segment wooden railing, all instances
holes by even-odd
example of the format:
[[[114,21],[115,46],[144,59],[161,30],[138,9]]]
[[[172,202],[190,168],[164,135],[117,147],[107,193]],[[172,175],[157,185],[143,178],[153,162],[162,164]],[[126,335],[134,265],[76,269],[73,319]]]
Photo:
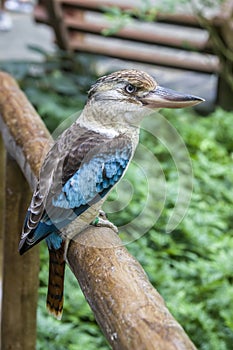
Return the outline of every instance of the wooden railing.
[[[0,195],[1,199],[0,212],[1,223],[0,240],[1,258],[0,262],[2,299],[1,304],[1,349],[35,350],[36,334],[36,314],[39,264],[38,247],[34,248],[24,256],[19,256],[17,247],[22,223],[30,197],[30,190],[28,184],[33,187],[45,154],[51,144],[51,137],[42,121],[12,78],[5,73],[0,72],[0,124],[3,140],[0,144],[0,158],[1,164],[0,181]],[[90,226],[87,230],[78,235],[69,245],[67,257],[70,266],[102,330],[113,349],[124,350],[176,350],[180,349],[189,350],[195,350],[195,347],[182,328],[167,309],[162,298],[151,284],[139,263],[133,258],[122,244],[119,238],[112,230],[99,228]]]

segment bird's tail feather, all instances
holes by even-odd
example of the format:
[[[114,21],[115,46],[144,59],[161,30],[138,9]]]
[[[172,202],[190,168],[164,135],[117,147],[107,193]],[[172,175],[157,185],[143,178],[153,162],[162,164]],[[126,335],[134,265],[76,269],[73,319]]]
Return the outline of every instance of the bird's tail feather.
[[[47,302],[47,308],[49,313],[55,317],[60,320],[62,316],[63,306],[63,301],[64,279],[65,270],[64,249],[64,243],[58,250],[53,249],[49,249],[49,279],[48,283]]]

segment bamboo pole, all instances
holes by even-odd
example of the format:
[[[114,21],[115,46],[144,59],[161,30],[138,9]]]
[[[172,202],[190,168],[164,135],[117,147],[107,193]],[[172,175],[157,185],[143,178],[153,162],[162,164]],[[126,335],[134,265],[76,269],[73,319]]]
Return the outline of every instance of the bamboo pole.
[[[67,254],[68,263],[79,282],[85,296],[92,309],[97,321],[113,349],[126,350],[136,349],[141,350],[194,350],[195,347],[182,328],[169,312],[162,298],[149,282],[144,271],[137,261],[131,256],[125,248],[121,246],[121,241],[115,233],[109,229],[91,227],[81,233],[70,243]],[[3,87],[0,91],[0,114],[2,118],[2,128],[6,146],[12,153],[29,180],[34,178],[30,174],[31,170],[36,177],[43,158],[43,151],[40,138],[35,135],[43,135],[43,141],[50,140],[49,134],[45,131],[45,127],[14,82],[8,75],[0,72],[0,81],[3,81]],[[1,101],[15,106],[19,105],[19,96],[22,102],[19,109],[15,108],[13,116],[11,107],[6,107]],[[37,124],[36,132],[32,135],[27,131]],[[22,109],[29,111],[29,115],[22,113]],[[14,116],[15,122],[9,120]],[[14,98],[10,98],[13,90]],[[26,147],[29,143],[33,147]],[[9,96],[5,100],[4,96]]]

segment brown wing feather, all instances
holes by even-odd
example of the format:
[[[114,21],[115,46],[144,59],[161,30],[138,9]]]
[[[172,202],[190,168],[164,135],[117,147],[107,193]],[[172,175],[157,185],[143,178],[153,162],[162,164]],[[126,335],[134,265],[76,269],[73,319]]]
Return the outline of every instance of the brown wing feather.
[[[84,128],[82,128],[76,124],[73,124],[71,128],[67,129],[56,141],[46,156],[40,172],[40,175],[36,190],[34,192],[28,212],[28,215],[23,227],[19,249],[23,247],[24,243],[31,231],[36,229],[45,212],[46,208],[52,211],[51,200],[54,194],[61,192],[63,185],[78,169],[86,155],[90,150],[90,149],[103,140],[99,134]],[[57,215],[60,215],[57,208]]]
[[[72,152],[67,153],[66,157],[64,158],[62,172],[62,184],[64,185],[67,181],[68,179],[72,177],[77,170],[78,170],[82,163],[90,152],[97,146],[106,142],[110,140],[106,136],[106,138],[99,134],[90,130],[85,129],[87,130],[79,137],[78,142],[75,143],[73,149],[72,147]]]

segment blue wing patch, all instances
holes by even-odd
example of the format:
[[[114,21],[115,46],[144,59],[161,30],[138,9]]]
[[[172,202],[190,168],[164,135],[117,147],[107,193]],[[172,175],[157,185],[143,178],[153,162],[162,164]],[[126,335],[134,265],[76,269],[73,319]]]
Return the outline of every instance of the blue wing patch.
[[[52,199],[52,204],[56,207],[67,209],[75,209],[76,215],[80,215],[83,211],[83,207],[89,205],[93,202],[105,196],[109,191],[119,180],[123,174],[129,162],[129,158],[123,155],[116,157],[103,155],[99,155],[96,157],[91,159],[88,163],[84,163],[80,168],[64,185],[61,192]]]

